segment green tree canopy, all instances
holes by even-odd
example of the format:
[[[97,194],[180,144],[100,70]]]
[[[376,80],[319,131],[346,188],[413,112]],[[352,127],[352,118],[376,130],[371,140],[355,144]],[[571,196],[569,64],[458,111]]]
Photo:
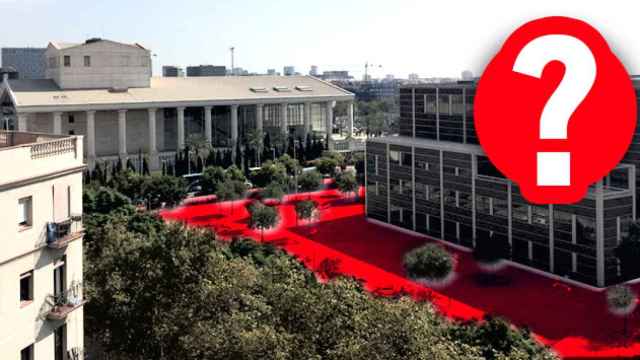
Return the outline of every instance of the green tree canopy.
[[[303,192],[310,192],[318,190],[322,184],[322,176],[316,169],[311,171],[306,171],[301,174],[298,178],[298,183],[299,189]]]
[[[273,207],[266,206],[259,202],[255,202],[249,206],[250,218],[249,224],[250,228],[260,230],[262,239],[264,239],[264,231],[273,227],[276,225],[279,219],[277,208]]]
[[[335,181],[338,188],[342,193],[348,194],[357,192],[358,187],[358,183],[354,174],[350,171],[344,171],[336,175]]]

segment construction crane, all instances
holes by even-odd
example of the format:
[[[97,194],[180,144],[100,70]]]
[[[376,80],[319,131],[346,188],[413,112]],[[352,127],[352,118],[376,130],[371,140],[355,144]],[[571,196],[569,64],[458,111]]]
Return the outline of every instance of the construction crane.
[[[368,70],[371,66],[372,67],[382,68],[382,65],[379,65],[371,64],[368,62],[366,62],[365,65],[364,79],[363,80],[367,81],[369,80],[368,75]]]
[[[235,48],[236,47],[232,46],[228,49],[230,50],[231,60],[231,73],[232,75],[236,74],[234,72],[235,67],[234,64],[234,54]]]

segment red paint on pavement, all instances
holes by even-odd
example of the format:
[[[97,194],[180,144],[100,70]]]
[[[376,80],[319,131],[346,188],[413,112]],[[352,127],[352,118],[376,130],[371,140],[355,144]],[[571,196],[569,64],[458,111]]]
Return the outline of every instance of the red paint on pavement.
[[[475,278],[480,271],[469,253],[449,248],[457,259],[456,275],[453,281],[443,288],[431,289],[404,278],[402,266],[403,255],[411,249],[433,240],[423,236],[412,235],[368,222],[363,215],[363,206],[352,198],[346,198],[335,190],[289,196],[279,208],[281,222],[276,229],[265,232],[265,242],[271,242],[303,261],[306,266],[320,274],[326,259],[336,263],[339,273],[361,279],[369,291],[386,296],[393,296],[404,292],[419,300],[428,299],[447,317],[459,320],[477,320],[487,313],[503,316],[518,326],[526,326],[534,332],[540,341],[550,346],[565,359],[634,357],[640,355],[640,342],[630,337],[625,346],[623,332],[623,319],[610,314],[607,310],[604,292],[591,291],[510,266],[504,268],[498,273],[511,281],[506,285],[483,286]],[[181,207],[161,213],[165,219],[183,221],[193,226],[211,227],[222,237],[249,236],[257,240],[261,238],[260,233],[248,228],[249,215],[245,207],[247,200],[230,203],[206,203]],[[294,205],[296,199],[311,198],[319,203],[320,219],[312,224],[296,224]],[[629,320],[631,332],[637,334],[637,311]]]

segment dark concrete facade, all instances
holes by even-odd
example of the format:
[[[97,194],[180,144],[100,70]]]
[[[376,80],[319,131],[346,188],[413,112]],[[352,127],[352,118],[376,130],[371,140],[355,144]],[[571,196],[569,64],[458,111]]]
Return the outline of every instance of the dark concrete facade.
[[[366,172],[367,184],[366,211],[369,218],[472,249],[478,236],[490,234],[507,238],[513,247],[511,261],[555,275],[597,287],[608,286],[619,281],[618,263],[613,252],[621,239],[625,236],[629,224],[635,217],[635,202],[636,166],[623,163],[602,181],[592,186],[587,197],[577,204],[540,206],[527,203],[521,196],[517,185],[507,179],[492,165],[479,146],[473,125],[473,97],[476,89],[473,84],[417,85],[400,88],[400,135],[372,139],[367,142],[366,157]]]

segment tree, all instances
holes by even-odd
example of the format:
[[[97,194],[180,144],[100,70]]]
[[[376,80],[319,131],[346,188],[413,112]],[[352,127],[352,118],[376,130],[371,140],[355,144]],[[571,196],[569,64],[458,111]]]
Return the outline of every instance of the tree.
[[[624,319],[624,335],[626,339],[628,336],[628,317],[636,307],[638,300],[636,295],[630,287],[623,285],[616,285],[608,289],[606,293],[607,302],[610,312],[618,316],[622,316]]]
[[[85,187],[83,194],[83,213],[90,213],[107,214],[121,208],[131,206],[131,202],[129,198],[122,194],[110,188],[99,186],[101,187]]]
[[[257,166],[261,166],[261,153],[263,149],[264,137],[265,137],[263,131],[258,129],[251,129],[247,134],[247,144],[254,152],[257,156]]]
[[[275,226],[279,219],[277,208],[271,207],[266,206],[258,202],[254,202],[249,208],[250,216],[250,220],[249,224],[250,228],[260,230],[261,234],[261,241],[264,241],[264,230],[269,229]]]
[[[216,193],[220,183],[224,182],[226,175],[224,169],[218,166],[210,166],[205,168],[202,174],[201,179],[201,192],[204,194],[212,194]]]
[[[287,184],[287,178],[286,167],[282,163],[269,160],[262,164],[261,168],[253,173],[251,177],[252,183],[257,187],[264,187],[271,183],[276,182],[284,186]]]
[[[319,189],[322,183],[322,176],[316,169],[311,171],[306,171],[301,174],[298,178],[298,184],[300,191],[305,192],[311,192],[315,191]]]
[[[624,280],[634,279],[640,277],[640,225],[637,221],[630,224],[628,234],[621,242],[615,250],[615,254],[620,262],[621,275]]]
[[[130,214],[114,214],[104,223],[87,223],[87,236],[93,240],[86,246],[85,295],[89,301],[85,306],[86,329],[92,343],[87,346],[105,352],[94,357],[103,359],[243,359],[247,360],[306,359],[432,359],[549,360],[557,358],[536,342],[527,331],[516,329],[502,320],[488,319],[481,323],[448,322],[429,305],[406,298],[394,299],[370,296],[356,279],[338,277],[327,283],[322,283],[296,259],[268,245],[258,244],[247,239],[233,240],[230,245],[217,241],[215,234],[207,230],[191,229],[176,223],[167,224],[149,213],[134,212]]]
[[[245,182],[229,179],[227,179],[219,185],[217,190],[215,194],[218,202],[229,201],[231,206],[231,213],[233,213],[234,205],[235,200],[243,198],[247,190]]]
[[[181,203],[187,195],[187,186],[186,181],[182,178],[178,178],[171,176],[158,176],[149,176],[148,179],[143,195],[150,209],[156,209],[165,205],[171,207],[175,206]]]
[[[350,171],[345,171],[338,174],[335,179],[338,189],[345,194],[349,194],[353,193],[357,194],[358,184],[354,174]]]
[[[310,220],[314,218],[317,214],[317,205],[315,201],[309,200],[302,200],[304,201],[299,201],[295,203],[296,221],[296,227],[298,224],[298,220]]]
[[[336,173],[336,169],[339,165],[338,160],[334,158],[324,156],[314,161],[315,166],[318,171],[323,174],[332,176]]]
[[[281,201],[285,195],[284,191],[279,183],[274,182],[270,184],[263,188],[260,192],[263,202],[270,200],[277,203]]]
[[[408,276],[413,279],[437,282],[444,280],[453,272],[454,262],[452,257],[443,247],[436,244],[430,243],[411,251],[405,255],[403,265]]]

